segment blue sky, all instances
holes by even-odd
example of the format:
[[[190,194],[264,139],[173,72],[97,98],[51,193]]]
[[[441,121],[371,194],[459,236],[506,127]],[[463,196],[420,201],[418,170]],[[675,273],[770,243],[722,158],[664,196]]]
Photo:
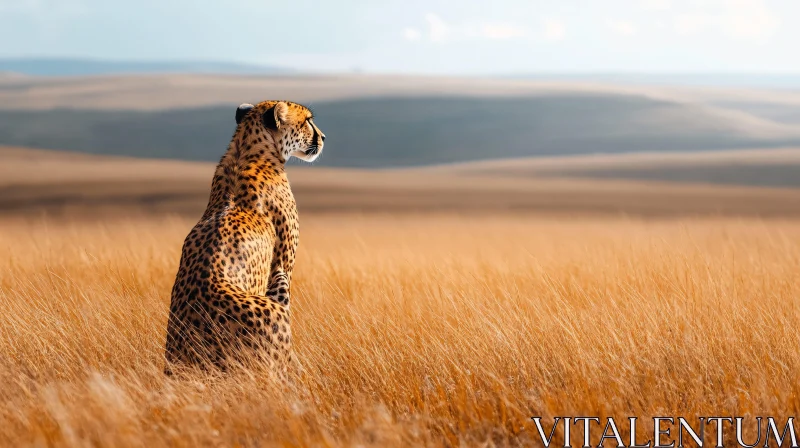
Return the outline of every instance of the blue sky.
[[[162,60],[178,59],[231,61],[283,65],[299,69],[326,72],[358,70],[385,73],[480,74],[514,74],[551,72],[800,72],[800,0],[645,0],[471,1],[419,0],[353,1],[165,0],[0,0],[0,56],[46,56]]]

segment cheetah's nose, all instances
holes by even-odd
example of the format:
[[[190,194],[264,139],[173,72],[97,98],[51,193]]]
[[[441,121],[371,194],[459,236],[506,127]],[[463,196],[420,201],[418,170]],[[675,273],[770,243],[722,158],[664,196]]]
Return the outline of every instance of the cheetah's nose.
[[[325,138],[325,134],[320,133],[321,140],[324,142],[326,137]]]

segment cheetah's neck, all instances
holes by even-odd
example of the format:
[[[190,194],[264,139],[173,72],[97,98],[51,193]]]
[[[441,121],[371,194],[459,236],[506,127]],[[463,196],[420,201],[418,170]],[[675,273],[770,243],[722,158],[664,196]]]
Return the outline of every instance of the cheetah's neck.
[[[278,152],[271,138],[263,139],[263,135],[258,138],[244,139],[235,135],[225,154],[221,159],[215,171],[206,215],[234,207],[256,211],[262,213],[268,213],[276,208],[279,204],[287,199],[286,194],[293,203],[283,161],[277,156]]]

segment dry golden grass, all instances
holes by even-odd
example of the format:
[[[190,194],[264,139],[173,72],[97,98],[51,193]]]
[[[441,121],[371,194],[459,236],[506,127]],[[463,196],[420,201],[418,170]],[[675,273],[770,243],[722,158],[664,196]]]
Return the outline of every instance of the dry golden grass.
[[[161,373],[168,300],[182,239],[192,223],[178,218],[73,225],[50,222],[7,222],[0,225],[0,351],[0,445],[48,444],[54,446],[339,446],[478,445],[484,443],[534,446],[538,436],[529,416],[582,415],[597,416],[795,415],[800,407],[800,315],[800,222],[723,219],[645,221],[596,218],[578,221],[525,217],[472,217],[419,215],[303,216],[302,241],[293,290],[293,323],[296,352],[304,370],[284,389],[256,370],[223,376],[165,379]]]

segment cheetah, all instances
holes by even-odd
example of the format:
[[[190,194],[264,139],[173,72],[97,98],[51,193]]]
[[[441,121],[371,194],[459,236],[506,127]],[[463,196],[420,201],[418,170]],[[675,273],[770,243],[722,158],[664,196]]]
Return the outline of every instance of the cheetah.
[[[291,156],[312,163],[321,153],[325,136],[314,123],[312,113],[307,107],[287,101],[265,101],[256,105],[242,104],[236,110],[236,130],[214,173],[207,209],[184,241],[179,268],[172,291],[167,329],[165,373],[170,374],[175,365],[227,369],[231,360],[262,359],[275,371],[285,376],[291,363],[290,288],[299,238],[298,213],[285,170],[285,163]]]

